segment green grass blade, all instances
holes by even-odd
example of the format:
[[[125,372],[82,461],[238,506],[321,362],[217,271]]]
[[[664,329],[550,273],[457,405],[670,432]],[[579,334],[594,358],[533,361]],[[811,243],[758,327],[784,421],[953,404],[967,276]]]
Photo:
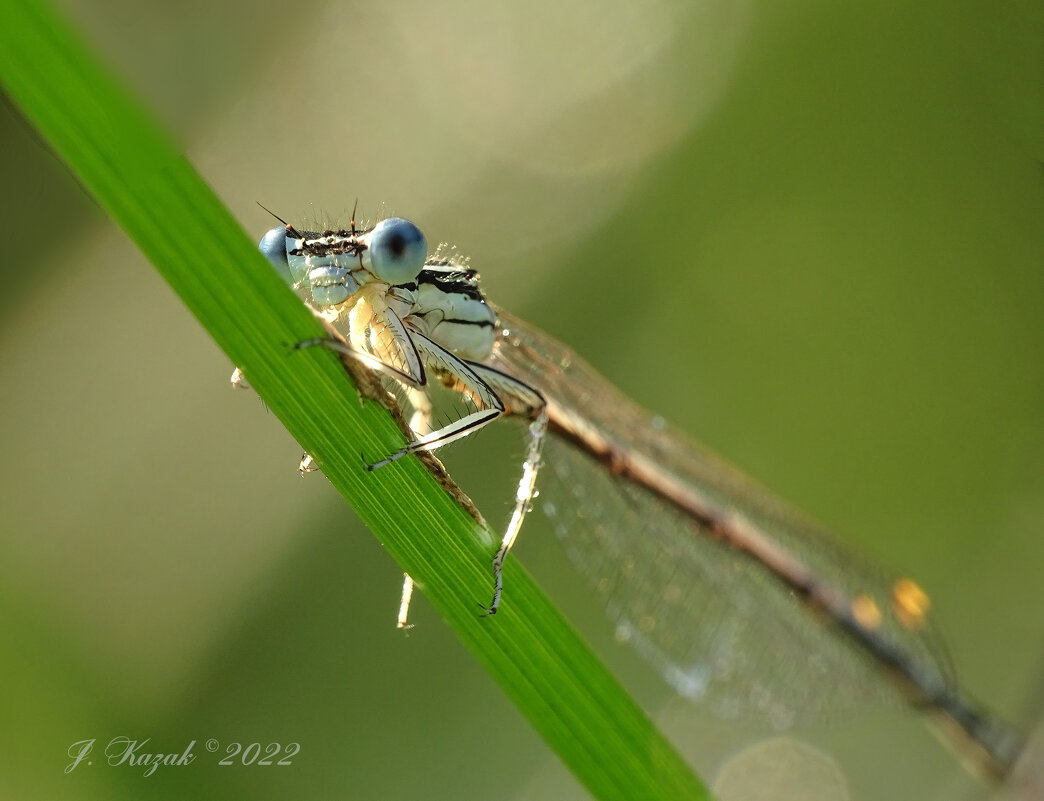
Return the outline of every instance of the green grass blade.
[[[477,604],[489,595],[491,540],[414,458],[373,474],[363,471],[359,453],[389,452],[402,443],[401,434],[383,407],[370,402],[361,407],[347,375],[333,354],[316,349],[291,354],[289,344],[322,334],[318,323],[264,260],[238,224],[155,124],[48,6],[26,0],[7,0],[0,16],[0,77],[4,90],[86,188],[131,237],[232,360],[246,371],[252,385],[397,561],[422,584],[429,599],[554,750],[596,797],[604,799],[672,799],[708,797],[686,766],[513,559],[504,571],[508,592],[500,615],[480,619]]]

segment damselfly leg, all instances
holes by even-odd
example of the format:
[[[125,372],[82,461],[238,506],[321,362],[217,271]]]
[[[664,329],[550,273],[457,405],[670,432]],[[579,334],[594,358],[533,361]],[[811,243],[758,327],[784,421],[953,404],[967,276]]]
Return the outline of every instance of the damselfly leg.
[[[426,391],[427,372],[421,374],[422,381],[406,379],[400,371],[375,360],[373,356],[353,346],[332,339],[314,339],[299,344],[297,348],[321,346],[361,360],[366,365],[378,370],[404,385],[414,411],[409,422],[419,437],[391,454],[367,466],[367,470],[375,470],[392,463],[409,454],[435,449],[476,432],[499,416],[513,414],[532,419],[528,428],[529,440],[521,478],[515,494],[515,505],[493,562],[494,590],[491,603],[485,608],[485,615],[497,614],[503,589],[502,570],[504,562],[519,533],[535,496],[540,457],[547,428],[546,404],[539,392],[526,384],[496,369],[462,360],[407,325],[404,329],[413,341],[427,371],[448,381],[452,389],[485,406],[460,418],[448,425],[427,433],[431,414],[430,398]],[[399,628],[405,627],[414,582],[406,575],[398,619]]]

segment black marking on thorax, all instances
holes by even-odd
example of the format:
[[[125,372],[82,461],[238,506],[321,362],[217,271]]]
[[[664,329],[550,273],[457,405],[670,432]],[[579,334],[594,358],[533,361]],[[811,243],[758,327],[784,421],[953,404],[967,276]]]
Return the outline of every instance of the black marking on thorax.
[[[476,270],[459,266],[447,261],[429,260],[425,265],[418,277],[417,283],[430,285],[447,294],[460,294],[477,301],[486,302],[479,286],[479,277]]]

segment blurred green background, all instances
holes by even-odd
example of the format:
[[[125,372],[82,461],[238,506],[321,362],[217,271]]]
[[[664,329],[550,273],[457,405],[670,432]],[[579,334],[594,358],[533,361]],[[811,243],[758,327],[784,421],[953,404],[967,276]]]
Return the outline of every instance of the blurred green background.
[[[183,141],[188,157],[256,236],[273,224],[255,200],[297,223],[346,220],[357,197],[361,217],[398,213],[472,258],[492,299],[571,344],[628,394],[680,425],[885,564],[916,576],[930,592],[966,686],[1010,719],[1036,715],[1044,660],[1044,262],[1044,14],[1039,3],[838,4],[799,2],[437,4],[160,4],[63,2],[76,25]],[[0,795],[12,798],[581,798],[585,795],[420,598],[408,636],[394,629],[400,572],[321,477],[297,478],[298,448],[255,398],[227,387],[231,366],[139,255],[6,105],[0,111],[0,206],[9,234],[0,307],[0,434],[5,460],[0,492],[0,596],[5,708]],[[829,780],[796,771],[789,778],[801,798],[974,798],[981,792],[913,714],[873,707],[850,719],[792,733],[827,761]],[[569,566],[540,515],[533,516],[516,551],[706,778],[776,734],[756,722],[724,723],[674,700],[655,674],[613,641],[610,624]],[[524,445],[517,429],[506,425],[450,448],[445,461],[494,525],[506,518]],[[73,741],[152,738],[145,750],[179,751],[196,739],[197,763],[151,775],[99,763],[64,774]],[[302,744],[292,767],[219,767],[202,745],[206,740]]]

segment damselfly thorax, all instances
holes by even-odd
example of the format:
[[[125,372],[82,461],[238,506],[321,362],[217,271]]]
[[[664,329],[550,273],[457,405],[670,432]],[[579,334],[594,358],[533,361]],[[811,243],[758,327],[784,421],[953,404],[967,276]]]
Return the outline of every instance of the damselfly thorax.
[[[422,232],[407,220],[387,219],[370,228],[307,233],[287,224],[269,230],[259,249],[302,297],[343,335],[345,341],[313,340],[300,346],[322,345],[346,354],[402,386],[412,410],[413,440],[369,467],[373,469],[469,435],[503,415],[527,420],[528,445],[511,518],[493,560],[493,597],[486,614],[495,614],[502,596],[501,568],[535,496],[542,458],[557,479],[541,490],[545,507],[574,562],[603,597],[619,631],[681,694],[715,704],[723,715],[755,714],[782,726],[821,706],[828,689],[844,684],[855,696],[884,688],[946,721],[950,733],[993,775],[1005,775],[1019,752],[1020,739],[962,694],[932,621],[928,596],[911,578],[891,576],[847,549],[755,483],[626,398],[562,344],[490,304],[482,294],[477,273],[460,260],[437,253],[430,259]],[[465,412],[444,425],[432,425],[429,394],[438,382],[469,400]],[[407,576],[399,622],[403,626],[412,584]]]

